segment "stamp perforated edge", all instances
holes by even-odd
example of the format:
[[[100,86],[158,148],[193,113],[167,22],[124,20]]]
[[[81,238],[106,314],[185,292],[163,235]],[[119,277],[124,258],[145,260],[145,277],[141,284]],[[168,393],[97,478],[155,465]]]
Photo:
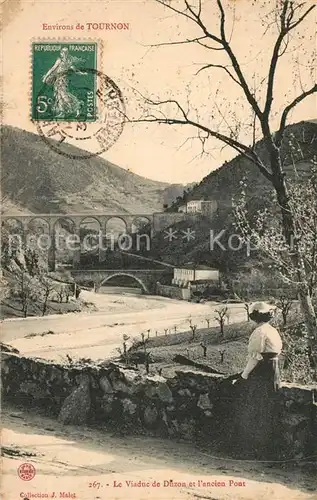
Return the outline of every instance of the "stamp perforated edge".
[[[33,44],[36,43],[89,43],[96,43],[97,47],[97,71],[103,72],[104,41],[100,38],[84,37],[70,37],[64,36],[62,37],[34,37],[30,39],[29,46],[29,76],[28,95],[29,117],[30,122],[34,123],[32,112],[32,98],[33,74]]]

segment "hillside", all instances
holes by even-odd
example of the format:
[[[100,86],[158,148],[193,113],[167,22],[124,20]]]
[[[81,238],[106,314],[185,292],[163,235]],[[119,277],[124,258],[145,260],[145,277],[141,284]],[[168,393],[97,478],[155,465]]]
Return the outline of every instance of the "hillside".
[[[251,211],[268,206],[269,202],[268,195],[271,190],[269,183],[253,164],[240,155],[234,158],[209,174],[202,181],[186,194],[186,200],[204,199],[205,200],[217,200],[218,210],[211,220],[206,219],[191,227],[195,232],[195,238],[188,241],[184,238],[179,238],[169,241],[164,234],[158,235],[152,244],[152,254],[156,257],[161,256],[162,260],[180,264],[191,261],[218,266],[224,271],[231,269],[235,271],[241,266],[247,264],[245,247],[241,252],[222,251],[216,243],[214,250],[210,252],[210,230],[214,230],[214,235],[225,229],[226,234],[220,242],[224,243],[228,240],[228,236],[236,232],[233,227],[232,200],[238,195],[241,181],[245,177],[247,181],[246,195]],[[282,157],[288,177],[299,181],[304,179],[310,167],[310,160],[317,155],[317,122],[302,122],[287,127],[282,147]],[[260,141],[255,147],[265,163],[267,157],[264,142]],[[177,211],[179,206],[186,202],[184,197],[177,200],[168,210]],[[188,223],[181,223],[172,228],[180,233],[187,230]],[[252,265],[252,260],[248,259],[249,264]]]
[[[187,192],[192,189],[195,185],[196,187],[196,183],[191,183],[186,185],[185,186],[181,184],[172,184],[167,187],[164,191],[164,204],[166,204],[169,206],[173,204],[174,203],[176,203],[178,198],[183,196],[186,190]]]
[[[2,131],[2,182],[3,210],[7,212],[29,212],[40,213],[51,212],[70,213],[94,211],[113,213],[145,213],[162,210],[166,196],[170,202],[170,192],[168,184],[144,178],[121,168],[99,157],[94,157],[83,160],[74,159],[63,156],[50,149],[38,135],[5,125]],[[69,154],[76,153],[77,148],[69,146]]]
[[[241,155],[237,155],[233,160],[226,162],[218,169],[211,172],[198,184],[188,193],[187,199],[192,200],[196,199],[217,200],[219,206],[223,209],[227,206],[231,206],[232,196],[236,193],[241,179],[245,176],[248,181],[249,197],[263,198],[267,189],[269,188],[268,181],[261,175],[255,166]],[[308,161],[314,157],[317,153],[317,121],[313,122],[303,122],[289,126],[286,131],[282,147],[282,156],[286,171],[289,175],[298,177],[298,179],[302,178],[309,167]],[[266,149],[263,141],[259,141],[255,148],[265,164],[267,157]],[[174,204],[173,210],[178,208],[182,201]],[[292,146],[288,145],[290,140],[292,140]],[[294,168],[294,163],[296,166],[296,171]]]

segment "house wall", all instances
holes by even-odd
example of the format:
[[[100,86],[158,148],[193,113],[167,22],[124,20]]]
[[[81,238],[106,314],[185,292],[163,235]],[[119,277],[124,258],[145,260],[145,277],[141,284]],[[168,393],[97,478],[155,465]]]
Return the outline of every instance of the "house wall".
[[[218,204],[216,200],[211,200],[213,201],[203,201],[201,205],[201,213],[203,216],[210,217],[214,215],[217,211],[218,207]]]
[[[178,268],[174,268],[174,278],[175,282],[178,281],[182,282],[182,281],[186,282],[193,281],[194,279],[194,270],[192,269]]]
[[[163,284],[158,283],[156,293],[159,295],[176,299],[185,300],[190,300],[191,296],[191,292],[190,289],[186,288],[181,288],[177,286],[161,285]]]
[[[187,212],[190,213],[201,213],[202,200],[195,200],[187,203]]]
[[[202,280],[219,281],[219,271],[215,269],[199,269],[193,270],[195,269],[178,268],[174,268],[174,272],[173,281],[174,284],[178,284],[191,282],[197,280]]]
[[[215,269],[208,269],[206,270],[196,269],[195,274],[195,280],[205,280],[218,281],[219,279],[219,271]]]

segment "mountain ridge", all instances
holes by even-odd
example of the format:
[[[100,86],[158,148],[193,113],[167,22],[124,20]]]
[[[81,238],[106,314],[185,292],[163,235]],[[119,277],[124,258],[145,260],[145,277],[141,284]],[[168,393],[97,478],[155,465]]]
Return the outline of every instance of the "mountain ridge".
[[[242,155],[238,155],[217,169],[212,171],[206,176],[191,190],[169,207],[168,212],[174,212],[187,201],[200,199],[217,202],[218,209],[211,218],[204,218],[197,224],[193,224],[191,228],[195,233],[195,238],[186,240],[186,238],[167,240],[162,233],[155,235],[152,243],[151,256],[157,258],[161,255],[163,259],[170,263],[181,265],[191,261],[217,267],[225,273],[229,268],[235,271],[241,266],[250,265],[252,259],[243,254],[245,248],[238,252],[222,251],[216,243],[214,250],[210,250],[210,229],[216,234],[225,229],[225,238],[236,232],[232,207],[232,200],[239,195],[241,183],[245,178],[247,184],[245,190],[249,210],[251,214],[261,208],[268,207],[272,188],[269,182],[250,161]],[[309,120],[290,125],[286,129],[282,145],[282,156],[287,177],[299,182],[304,180],[309,171],[312,159],[317,156],[317,121]],[[265,147],[262,139],[257,145],[257,150],[263,161],[267,162]],[[182,222],[173,226],[173,230],[181,234],[188,229],[188,223]],[[254,253],[255,265],[259,256]]]
[[[122,168],[101,157],[93,157],[83,160],[70,158],[60,155],[48,147],[39,135],[5,124],[2,128],[2,136],[1,140],[2,148],[2,195],[5,201],[3,208],[4,212],[47,213],[105,212],[116,214],[123,213],[145,213],[163,210],[164,203],[170,204],[185,186],[166,183],[146,178]],[[78,148],[69,145],[69,153],[75,153]],[[176,188],[177,194],[172,193]]]

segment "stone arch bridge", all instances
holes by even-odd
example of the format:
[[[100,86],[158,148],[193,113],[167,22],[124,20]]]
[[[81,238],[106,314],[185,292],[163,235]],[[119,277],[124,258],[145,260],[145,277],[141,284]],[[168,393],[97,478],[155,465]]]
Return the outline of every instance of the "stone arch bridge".
[[[94,289],[97,291],[106,283],[115,277],[128,277],[134,279],[140,286],[144,294],[145,293],[155,293],[157,286],[157,284],[162,278],[171,280],[173,276],[173,267],[163,269],[115,269],[93,270],[73,270],[70,272],[77,283],[88,281],[94,283]]]

